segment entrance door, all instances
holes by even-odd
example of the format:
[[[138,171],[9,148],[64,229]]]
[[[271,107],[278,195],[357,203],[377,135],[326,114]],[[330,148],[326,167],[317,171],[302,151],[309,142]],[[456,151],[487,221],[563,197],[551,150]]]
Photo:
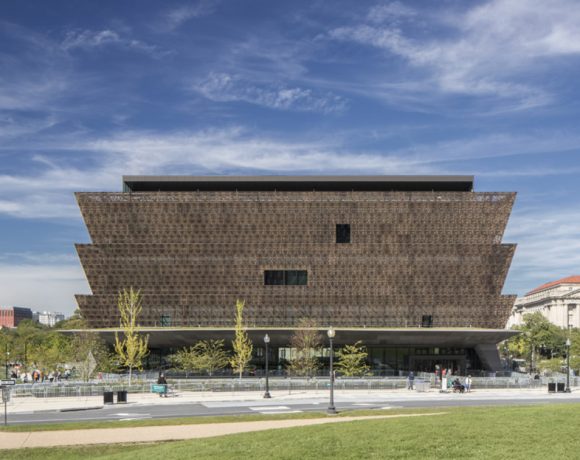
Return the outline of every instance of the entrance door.
[[[451,370],[451,374],[463,374],[465,371],[465,357],[454,357],[434,356],[430,357],[420,356],[410,356],[410,369],[416,372],[424,372],[431,373],[435,372],[436,367],[438,364],[440,368]]]

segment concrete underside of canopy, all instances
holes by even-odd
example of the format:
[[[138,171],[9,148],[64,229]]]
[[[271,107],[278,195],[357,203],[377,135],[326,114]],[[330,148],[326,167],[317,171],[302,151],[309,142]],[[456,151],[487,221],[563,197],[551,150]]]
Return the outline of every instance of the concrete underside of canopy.
[[[448,347],[474,347],[478,345],[495,345],[500,342],[518,334],[518,331],[498,329],[454,328],[335,328],[336,333],[334,341],[336,345],[350,344],[360,340],[367,346],[415,346]],[[234,336],[234,328],[178,328],[165,327],[161,328],[141,328],[139,333],[149,335],[149,346],[153,348],[177,348],[191,345],[200,340],[217,339],[232,340]],[[264,335],[268,334],[271,339],[271,346],[276,347],[287,346],[296,328],[275,328],[260,327],[245,329],[253,343],[262,343]],[[84,332],[96,332],[108,343],[113,344],[115,339],[115,333],[122,333],[121,329],[115,328],[82,330]],[[77,333],[81,330],[63,330],[62,333]],[[326,336],[326,328],[320,328],[321,335]]]

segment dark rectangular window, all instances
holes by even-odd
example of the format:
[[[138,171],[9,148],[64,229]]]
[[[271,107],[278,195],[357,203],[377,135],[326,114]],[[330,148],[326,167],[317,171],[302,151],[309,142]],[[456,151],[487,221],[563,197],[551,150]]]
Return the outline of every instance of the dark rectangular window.
[[[336,243],[350,243],[350,224],[336,224]]]
[[[307,285],[308,281],[307,272],[306,270],[266,270],[264,273],[264,285]]]
[[[264,285],[285,285],[284,276],[284,270],[266,270],[264,273]]]
[[[171,325],[171,317],[172,316],[163,314],[160,318],[160,326],[163,327],[170,327]]]
[[[422,327],[432,327],[433,323],[433,320],[432,315],[423,315],[422,318]]]

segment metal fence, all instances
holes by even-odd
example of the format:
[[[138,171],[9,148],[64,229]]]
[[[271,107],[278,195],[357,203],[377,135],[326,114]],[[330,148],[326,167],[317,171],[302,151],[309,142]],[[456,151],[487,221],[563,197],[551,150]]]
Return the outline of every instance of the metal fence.
[[[80,382],[67,382],[14,385],[11,397],[26,397],[43,398],[100,396],[106,391],[127,391],[131,393],[148,393],[156,379],[147,378],[134,381],[130,386],[127,381],[100,381],[84,383]],[[207,378],[205,379],[169,379],[170,387],[176,392],[234,392],[265,391],[265,378],[259,378]],[[525,375],[508,377],[472,377],[472,389],[532,389],[546,387],[549,383],[566,381],[565,375],[535,379]],[[374,378],[336,378],[335,383],[335,390],[356,390],[365,391],[402,389],[407,387],[407,381],[405,377]],[[290,393],[294,391],[315,391],[328,389],[331,381],[327,378],[274,378],[269,379],[269,391],[282,391]],[[434,375],[418,373],[414,383],[429,382],[432,388],[440,386]],[[570,379],[571,386],[580,386],[580,378],[576,377]],[[464,377],[459,377],[462,382]]]

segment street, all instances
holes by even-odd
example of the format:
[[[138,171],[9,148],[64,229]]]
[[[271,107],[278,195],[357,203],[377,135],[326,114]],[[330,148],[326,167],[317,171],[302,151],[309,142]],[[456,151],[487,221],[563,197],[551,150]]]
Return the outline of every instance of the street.
[[[143,402],[131,402],[133,395],[129,395],[129,402],[90,409],[61,411],[57,410],[20,412],[9,414],[9,424],[46,423],[54,423],[88,421],[118,420],[121,425],[123,421],[131,420],[188,417],[196,417],[250,414],[273,414],[296,413],[313,411],[324,412],[328,405],[328,398],[318,395],[309,397],[306,393],[290,399],[284,396],[274,397],[268,400],[258,399],[247,401],[232,400],[226,401],[188,402],[177,397]],[[481,406],[562,403],[580,403],[580,393],[557,394],[522,392],[487,392],[464,394],[441,394],[433,392],[423,394],[411,392],[391,394],[359,394],[353,393],[335,396],[335,404],[338,411],[369,409],[420,408],[437,408],[455,406]]]

